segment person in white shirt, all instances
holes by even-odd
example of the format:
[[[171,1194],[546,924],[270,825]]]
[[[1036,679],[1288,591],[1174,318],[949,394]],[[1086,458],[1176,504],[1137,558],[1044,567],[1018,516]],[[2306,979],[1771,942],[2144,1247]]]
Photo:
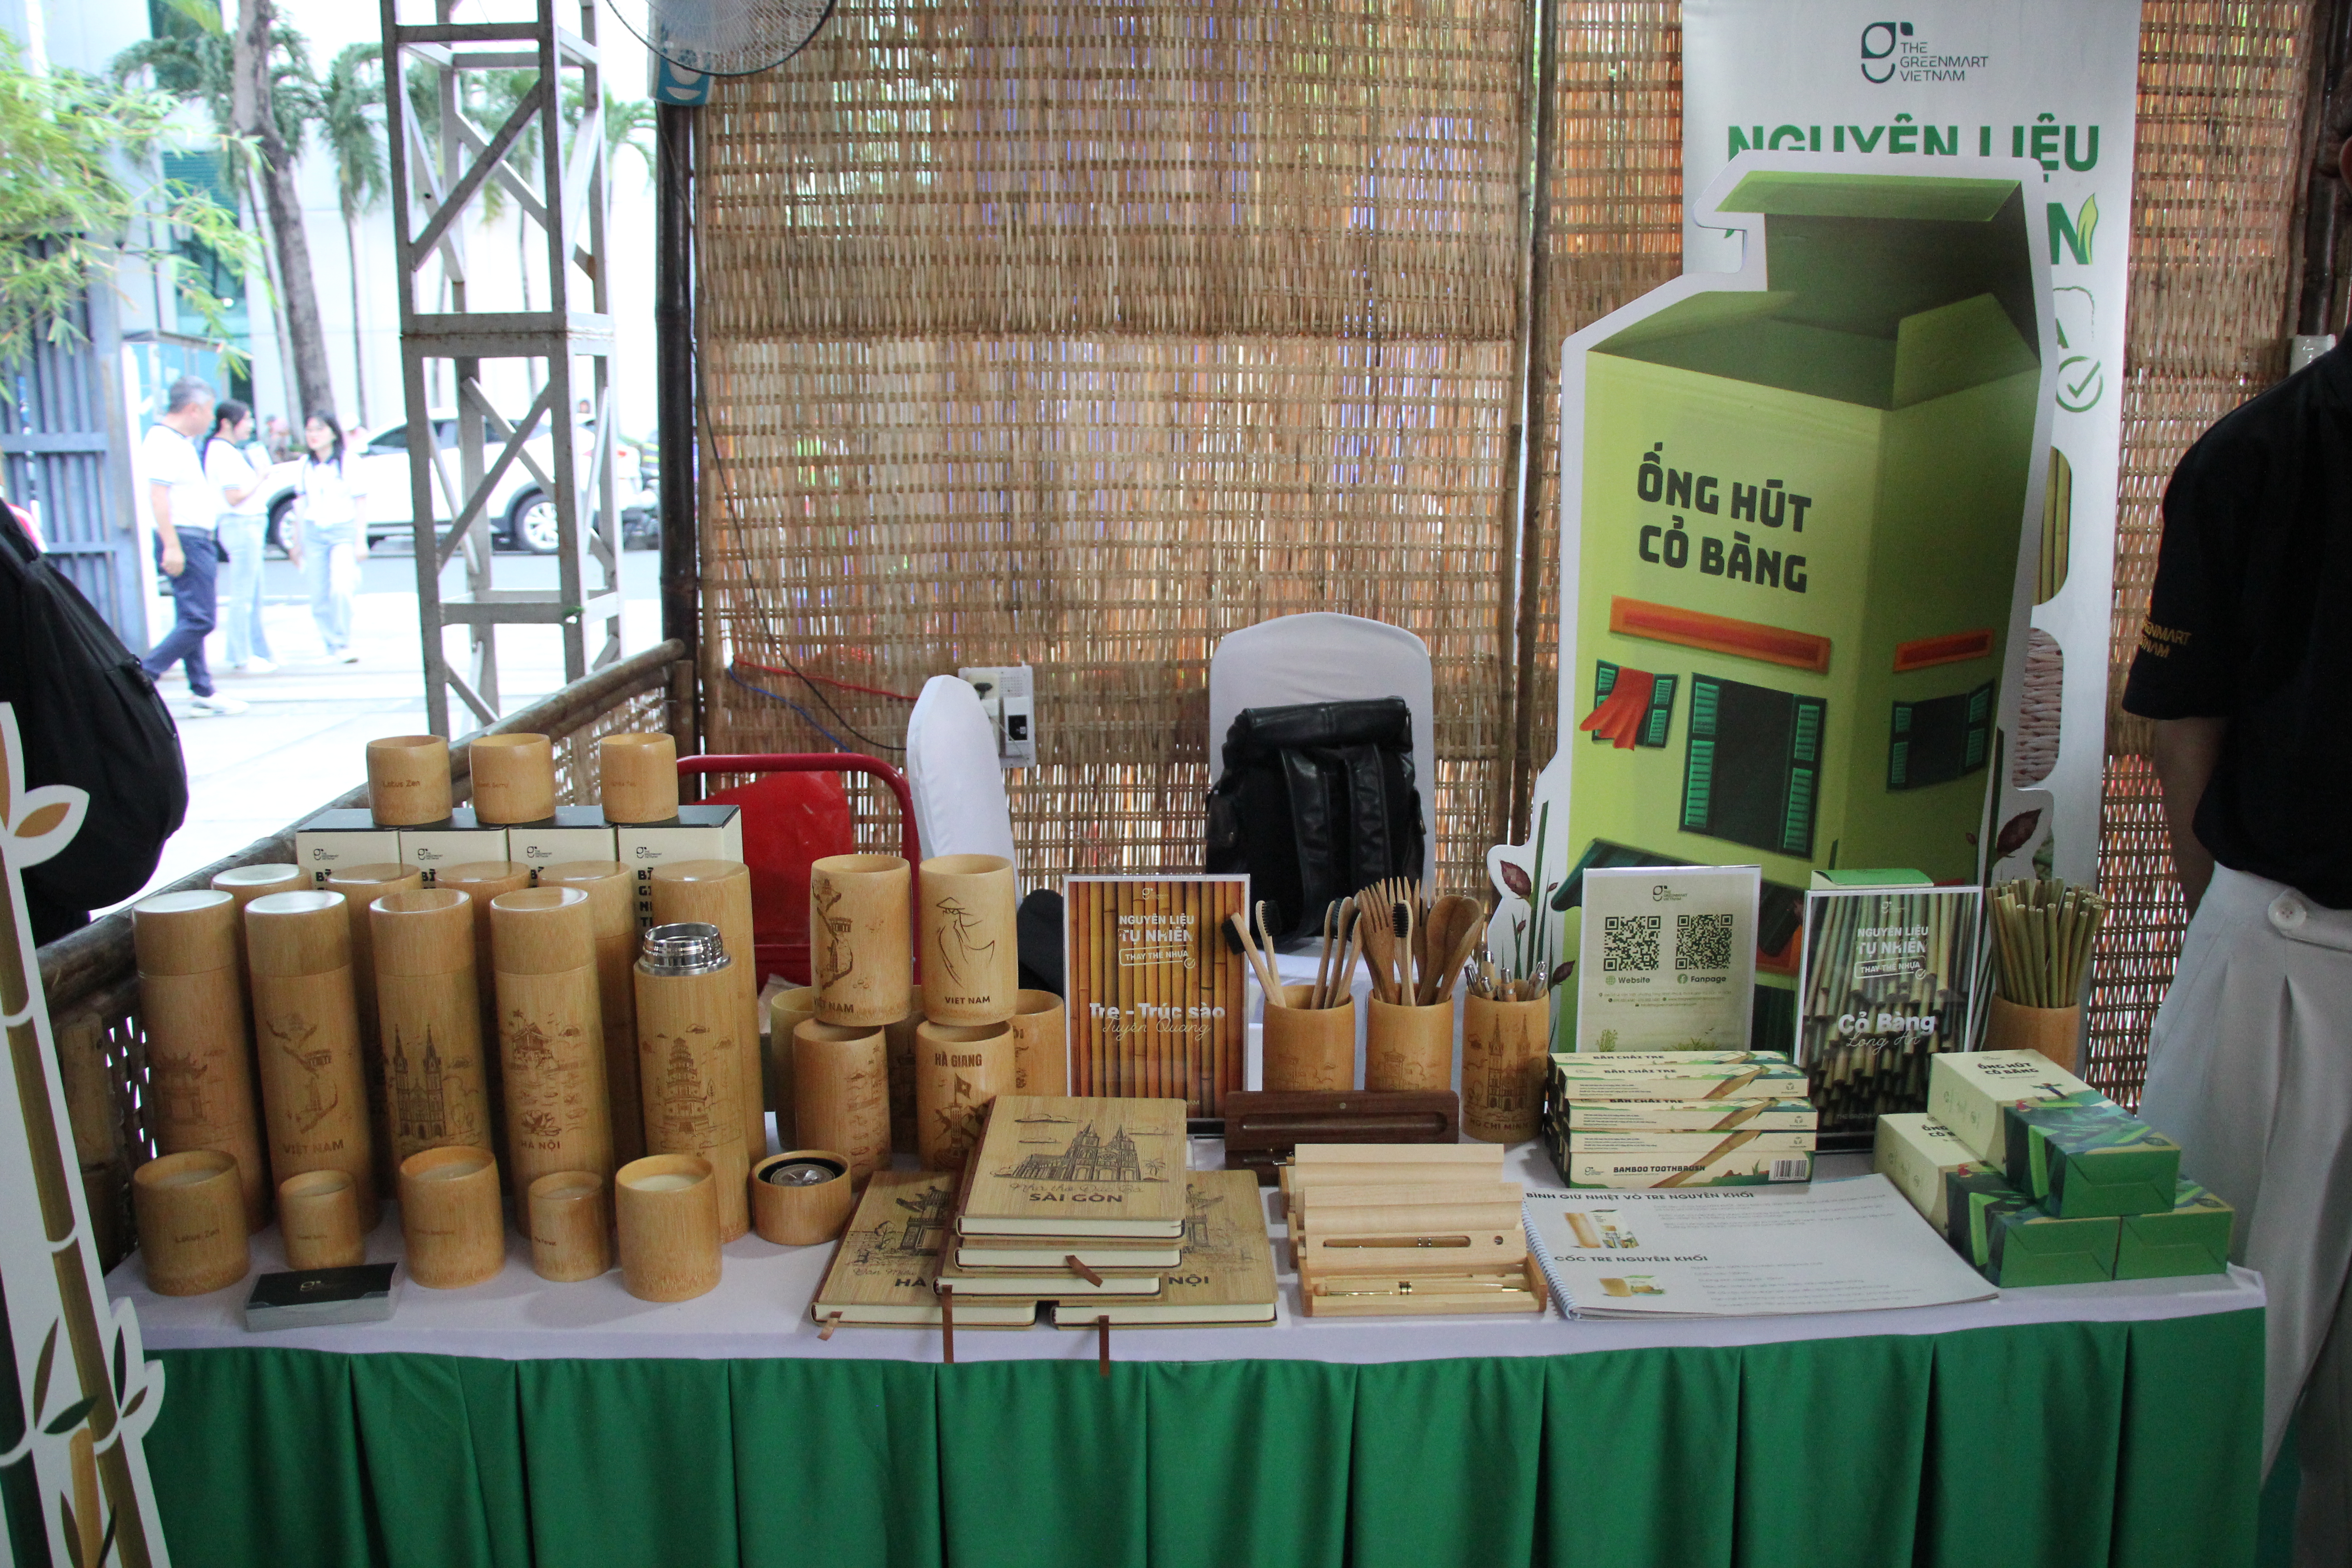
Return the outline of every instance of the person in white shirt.
[[[255,429],[252,413],[243,402],[228,398],[215,405],[213,428],[201,446],[205,476],[220,491],[221,504],[216,528],[226,562],[220,597],[229,665],[236,671],[268,674],[275,670],[262,618],[263,566],[267,528],[263,479],[266,463],[257,465],[246,449]]]
[[[299,500],[287,545],[291,561],[303,571],[313,618],[331,658],[354,664],[359,657],[352,647],[352,596],[357,582],[359,563],[366,558],[367,543],[358,505],[365,494],[357,463],[349,461],[342,430],[331,413],[318,411],[309,415],[304,434],[310,455],[298,470]]]
[[[184,664],[197,716],[243,712],[246,704],[216,695],[205,658],[205,639],[215,626],[215,574],[220,561],[215,525],[220,504],[220,491],[207,479],[194,441],[209,428],[215,399],[211,387],[196,377],[182,376],[168,387],[165,412],[142,440],[141,461],[147,481],[156,563],[169,581],[176,615],[173,628],[141,662],[150,678],[160,677],[176,664]]]

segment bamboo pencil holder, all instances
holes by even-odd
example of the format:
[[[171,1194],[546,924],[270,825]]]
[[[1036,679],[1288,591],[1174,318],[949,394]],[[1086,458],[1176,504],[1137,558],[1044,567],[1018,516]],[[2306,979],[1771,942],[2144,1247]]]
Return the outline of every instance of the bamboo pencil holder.
[[[1454,1038],[1454,1005],[1450,998],[1429,1007],[1407,1006],[1385,1003],[1375,997],[1370,1001],[1365,1088],[1372,1091],[1445,1090],[1453,1088]]]
[[[604,821],[616,825],[639,825],[668,822],[679,816],[679,790],[675,742],[669,734],[658,732],[611,733],[599,740],[600,794]]]
[[[348,1171],[315,1170],[290,1176],[277,1188],[283,1244],[289,1268],[299,1270],[357,1266],[365,1261],[365,1236],[372,1227],[363,1223],[360,1209],[358,1184]]]
[[[551,1172],[583,1170],[607,1174],[614,1168],[604,1077],[604,1055],[593,918],[588,896],[574,887],[525,889],[499,895],[489,903],[500,1018],[499,1054],[511,1181],[519,1191]]]
[[[376,1218],[370,1130],[350,958],[350,924],[342,894],[319,889],[272,894],[254,900],[245,910],[266,1134],[273,1177],[278,1182],[305,1172],[343,1171],[352,1176],[361,1230],[373,1230]]]
[[[395,892],[419,889],[423,887],[422,871],[394,862],[356,865],[331,874],[323,886],[344,895],[351,925],[352,966],[362,1063],[366,1078],[377,1191],[392,1191],[399,1162],[392,1156],[384,1062],[381,1048],[378,997],[373,952],[371,906],[375,899]]]
[[[163,1155],[139,1167],[130,1184],[141,1254],[148,1287],[159,1295],[180,1296],[209,1293],[243,1280],[250,1267],[245,1202],[237,1162],[217,1150],[199,1149]]]
[[[430,734],[385,737],[370,741],[365,748],[370,813],[377,826],[419,826],[445,822],[452,816],[451,773],[447,743],[444,738]]]
[[[215,1150],[232,1160],[242,1195],[244,1226],[249,1234],[268,1223],[270,1185],[256,1105],[246,999],[237,963],[238,908],[230,894],[203,889],[158,895],[140,902],[132,910],[133,937],[140,978],[140,1012],[150,1067],[152,1126],[156,1147],[166,1156],[199,1150]]]
[[[372,949],[375,963],[379,1033],[385,1070],[388,1133],[394,1166],[425,1149],[446,1146],[490,1146],[491,1138],[471,899],[462,889],[439,885],[381,896],[369,908]]]
[[[796,1119],[793,1089],[793,1031],[798,1023],[814,1017],[815,989],[812,986],[800,986],[779,992],[770,1000],[763,1039],[764,1059],[763,1077],[770,1105],[775,1114],[776,1138],[781,1146],[794,1144]]]
[[[525,1197],[534,1272],[542,1279],[557,1282],[571,1282],[599,1277],[612,1268],[612,1243],[604,1178],[592,1172],[573,1172],[545,1174],[530,1184]]]
[[[701,921],[654,926],[646,934],[635,978],[646,1147],[657,1154],[698,1155],[714,1173],[716,1215],[722,1237],[731,1241],[750,1229],[747,1185],[750,1162],[738,1096],[751,1049],[740,1034],[731,959],[715,928]]]
[[[1472,994],[1465,1000],[1460,1110],[1462,1131],[1473,1140],[1515,1144],[1533,1139],[1538,1131],[1550,1022],[1550,997],[1522,1001],[1506,1001]]]
[[[1010,1024],[948,1025],[927,1020],[917,1028],[917,1147],[924,1170],[959,1172],[978,1139],[984,1110],[998,1094],[1014,1092],[1014,1046]]]
[[[852,1186],[860,1192],[876,1170],[888,1168],[892,1155],[886,1043],[881,1029],[833,1025],[812,1019],[797,1025],[794,1031],[795,1099],[800,1142],[841,1152],[849,1159]]]
[[[1068,1092],[1066,1013],[1062,998],[1051,992],[1025,989],[1017,992],[1015,1012],[1011,1021],[1014,1048],[1014,1092],[1025,1095],[1066,1096]]]
[[[760,982],[748,868],[739,861],[711,859],[680,862],[656,867],[648,882],[654,925],[698,922],[717,927],[730,960],[730,980],[734,994],[734,1037],[741,1043],[738,1107],[742,1118],[746,1160],[755,1160],[767,1153],[767,1097],[762,1089],[759,998]]]
[[[908,863],[900,857],[885,855],[847,855],[820,858],[811,864],[811,976],[818,992],[817,1018],[831,1025],[878,1026],[904,1017],[913,1009]]]
[[[2083,1026],[2082,1007],[2046,1008],[2019,1005],[1997,994],[1991,998],[1985,1050],[2033,1050],[2069,1073],[2076,1072]]]
[[[922,862],[919,914],[919,956],[925,981],[925,1016],[940,1024],[980,1025],[1005,1022],[1015,1014],[1019,988],[1015,889],[1012,863],[1000,856],[960,855],[929,858]]]
[[[917,1147],[915,1089],[918,1044],[916,1033],[924,1019],[921,1012],[922,990],[918,984],[911,991],[912,1008],[905,1017],[884,1027],[891,1146],[894,1151],[911,1151]]]
[[[824,1150],[793,1150],[768,1157],[752,1172],[751,1191],[754,1231],[764,1239],[784,1246],[809,1246],[834,1239],[841,1234],[855,1208],[856,1199],[847,1157]]]
[[[620,1169],[614,1180],[619,1258],[625,1289],[637,1299],[653,1301],[677,1301],[701,1296],[716,1287],[720,1274],[720,1239],[717,1184],[709,1163],[694,1154],[649,1154]]]
[[[645,1153],[635,1012],[634,970],[640,941],[634,878],[619,861],[579,861],[551,866],[539,873],[539,887],[573,887],[589,896],[594,937],[608,1100],[614,1164],[625,1163]]]
[[[488,1149],[445,1146],[414,1154],[398,1167],[400,1215],[407,1271],[419,1284],[435,1289],[461,1289],[499,1274],[505,1261],[505,1236],[496,1162]]]
[[[1263,1023],[1263,1087],[1267,1090],[1350,1090],[1355,1089],[1357,1016],[1352,998],[1335,1007],[1311,1008],[1305,1005],[1314,989],[1308,984],[1285,985],[1281,1000],[1268,998]]]
[[[520,733],[478,736],[469,746],[471,796],[477,819],[485,826],[545,822],[555,814],[555,782],[551,742],[545,734]]]
[[[237,948],[240,984],[249,984],[243,911],[254,900],[275,893],[308,889],[313,886],[311,878],[298,867],[280,863],[266,863],[233,868],[215,874],[209,884],[214,889],[228,893],[236,902],[238,910]]]

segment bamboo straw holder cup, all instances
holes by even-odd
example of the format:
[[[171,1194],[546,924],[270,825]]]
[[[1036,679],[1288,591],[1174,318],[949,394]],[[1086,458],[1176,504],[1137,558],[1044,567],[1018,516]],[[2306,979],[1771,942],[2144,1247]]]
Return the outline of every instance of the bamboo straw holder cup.
[[[715,927],[700,921],[657,925],[647,931],[635,977],[646,1146],[659,1154],[696,1154],[710,1167],[716,1182],[715,1205],[721,1237],[732,1241],[750,1229],[747,1185],[750,1162],[738,1093],[757,1037],[746,1041],[740,1033],[731,960]]]
[[[743,1076],[737,1089],[747,1159],[754,1160],[767,1153],[767,1095],[763,1092],[758,969],[749,870],[740,861],[705,858],[655,867],[649,883],[653,925],[696,922],[716,926],[730,961],[729,981],[733,992],[734,1038],[740,1043],[739,1067]]]
[[[1263,1019],[1263,1087],[1267,1090],[1346,1091],[1355,1089],[1357,1016],[1352,997],[1334,1007],[1310,1008],[1305,1005],[1315,989],[1309,984],[1285,985],[1281,999],[1268,998]]]
[[[817,1018],[831,1025],[877,1026],[903,1018],[911,1011],[910,870],[905,858],[886,855],[845,855],[821,858],[812,862],[810,923],[812,979],[818,992]]]
[[[614,1162],[625,1164],[645,1153],[635,1019],[634,971],[640,942],[634,879],[626,867],[617,861],[568,861],[540,871],[539,887],[573,887],[589,896],[594,937],[606,1079]]]
[[[1015,887],[1011,861],[997,856],[957,855],[929,858],[922,863],[919,912],[919,956],[925,981],[925,1016],[941,1024],[979,1025],[1004,1022],[1014,1015],[1019,991]]]
[[[656,1153],[622,1167],[614,1180],[619,1257],[625,1289],[640,1300],[660,1302],[685,1300],[705,1294],[716,1287],[720,1274],[720,1242],[716,1184],[710,1164],[697,1155]]]
[[[960,1172],[978,1138],[985,1110],[998,1094],[1013,1092],[1014,1048],[1010,1024],[948,1025],[927,1020],[919,1026],[916,1083],[918,1150],[924,1170]]]
[[[424,1151],[403,1162],[398,1171],[401,1223],[408,1273],[420,1284],[434,1289],[461,1289],[499,1274],[505,1261],[505,1238],[496,1161],[488,1149],[448,1146]]]
[[[204,889],[156,895],[137,904],[131,913],[140,982],[140,1008],[151,1072],[151,1111],[156,1146],[166,1156],[198,1150],[215,1150],[232,1161],[242,1195],[243,1222],[248,1234],[268,1223],[270,1190],[252,1078],[249,1026],[237,952],[238,906],[226,891]]]
[[[417,826],[446,822],[452,815],[451,773],[447,743],[444,738],[430,734],[385,737],[370,741],[365,748],[370,813],[378,826]]]
[[[270,894],[247,904],[245,914],[268,1147],[273,1175],[279,1181],[304,1172],[343,1171],[352,1176],[361,1230],[373,1229],[376,1217],[370,1129],[351,963],[350,923],[343,894],[321,889]]]
[[[518,1189],[553,1171],[588,1170],[608,1173],[614,1167],[593,919],[588,896],[573,887],[523,889],[498,896],[490,905],[499,1012],[500,1068],[511,1179]]]
[[[318,1169],[290,1176],[278,1185],[278,1196],[283,1244],[289,1268],[298,1270],[356,1266],[365,1261],[365,1237],[368,1227],[362,1224],[358,1199],[358,1184],[348,1172]]]
[[[1435,1091],[1453,1088],[1454,1042],[1454,1006],[1451,997],[1429,1007],[1408,1006],[1386,1003],[1375,997],[1370,1001],[1365,1088],[1371,1091]]]
[[[883,1033],[878,1028],[831,1025],[814,1019],[802,1022],[794,1029],[795,1098],[801,1142],[842,1152],[849,1160],[852,1186],[861,1192],[876,1170],[888,1167],[892,1155],[887,1055]]]
[[[1463,1132],[1475,1141],[1503,1143],[1525,1142],[1537,1135],[1550,1024],[1550,997],[1512,1002],[1473,994],[1465,999],[1460,1109]]]
[[[555,783],[551,742],[545,734],[509,733],[480,736],[469,744],[471,795],[477,820],[486,826],[538,823],[552,817],[555,812]]]
[[[679,792],[675,740],[660,732],[611,733],[598,742],[602,809],[605,822],[617,825],[639,825],[668,822],[679,816]]]
[[[462,889],[438,885],[380,896],[369,908],[372,949],[375,963],[380,1044],[385,1068],[388,1131],[395,1166],[423,1150],[441,1146],[488,1146],[491,1136],[478,978],[473,901]]]
[[[824,1150],[795,1150],[768,1157],[753,1171],[751,1188],[754,1231],[766,1240],[784,1246],[810,1246],[839,1237],[854,1211],[856,1201],[847,1157]]]
[[[1066,1008],[1061,997],[1048,991],[1024,989],[1017,993],[1015,1012],[1011,1020],[1014,1048],[1014,1093],[1062,1097],[1068,1094],[1068,1069]]]
[[[2046,1008],[2019,1005],[1997,994],[1991,998],[1985,1046],[1986,1050],[2033,1050],[2069,1073],[2076,1072],[2083,1028],[2082,1007]]]
[[[764,1039],[765,1060],[764,1078],[771,1107],[774,1113],[778,1143],[788,1146],[795,1142],[796,1116],[793,1093],[793,1032],[797,1024],[814,1017],[815,990],[814,986],[800,986],[779,992],[769,1002]]]
[[[131,1178],[131,1195],[143,1268],[149,1288],[161,1296],[203,1295],[241,1281],[250,1268],[245,1203],[237,1163],[229,1155],[215,1150],[193,1150],[162,1156],[141,1166]]]
[[[893,1150],[911,1151],[917,1148],[915,1091],[918,1043],[915,1033],[924,1020],[921,1011],[922,989],[917,984],[911,991],[912,1009],[905,1017],[884,1027],[891,1144]]]
[[[540,1278],[555,1282],[571,1282],[599,1277],[612,1268],[612,1244],[604,1178],[592,1172],[551,1173],[530,1184],[525,1198],[533,1270]]]

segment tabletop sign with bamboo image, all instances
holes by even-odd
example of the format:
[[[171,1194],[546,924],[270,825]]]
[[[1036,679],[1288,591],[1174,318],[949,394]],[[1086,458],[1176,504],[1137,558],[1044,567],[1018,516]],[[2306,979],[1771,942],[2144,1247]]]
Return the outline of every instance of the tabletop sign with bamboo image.
[[[1878,1115],[1926,1110],[1928,1062],[1936,1053],[1967,1048],[1973,1026],[1980,970],[1979,947],[1981,889],[1924,886],[1816,889],[1807,894],[1804,948],[1799,983],[1798,1063],[1807,1068],[1822,1137],[1869,1133]]]
[[[1220,1116],[1223,1096],[1244,1086],[1245,962],[1222,937],[1227,921],[1247,908],[1246,877],[1172,876],[1153,878],[1068,878],[1066,886],[1071,1090],[1076,1095],[1183,1099],[1189,1116]]]

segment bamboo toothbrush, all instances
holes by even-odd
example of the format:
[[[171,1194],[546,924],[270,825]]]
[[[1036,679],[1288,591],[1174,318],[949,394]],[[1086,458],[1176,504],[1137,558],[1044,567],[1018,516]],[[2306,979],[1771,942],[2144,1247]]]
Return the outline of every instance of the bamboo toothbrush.
[[[1395,938],[1397,968],[1396,991],[1400,1005],[1417,1005],[1417,990],[1414,974],[1415,903],[1410,898],[1399,898],[1391,906],[1392,926]]]

